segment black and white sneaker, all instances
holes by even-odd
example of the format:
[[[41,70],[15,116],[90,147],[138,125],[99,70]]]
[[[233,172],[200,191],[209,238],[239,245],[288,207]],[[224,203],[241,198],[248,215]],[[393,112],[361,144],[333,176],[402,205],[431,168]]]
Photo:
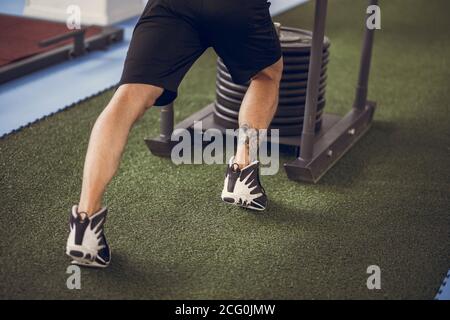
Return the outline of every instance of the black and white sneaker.
[[[73,259],[72,264],[75,264],[83,266],[104,268],[108,266],[110,262],[110,250],[105,237],[103,227],[106,219],[107,211],[105,207],[91,217],[88,217],[86,213],[78,213],[78,206],[73,206],[69,220],[70,233],[67,241],[66,254]]]
[[[221,197],[224,202],[253,210],[262,211],[266,209],[268,200],[265,191],[260,182],[259,177],[259,161],[254,161],[246,167],[242,169],[234,162],[234,157],[231,158],[227,168],[224,185]]]

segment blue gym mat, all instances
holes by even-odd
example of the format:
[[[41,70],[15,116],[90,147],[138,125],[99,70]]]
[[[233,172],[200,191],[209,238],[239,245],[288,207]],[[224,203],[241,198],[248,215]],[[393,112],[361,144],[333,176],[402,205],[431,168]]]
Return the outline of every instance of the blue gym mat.
[[[72,104],[96,94],[115,85],[120,77],[124,60],[134,26],[138,17],[117,24],[125,30],[125,38],[122,43],[111,46],[107,51],[97,52],[42,70],[0,86],[0,137],[44,117],[67,107]],[[0,12],[17,15],[21,15],[25,4],[25,0],[0,0]],[[271,9],[273,15],[278,14],[308,0],[274,0]]]
[[[437,300],[450,300],[450,270],[449,270],[438,292],[435,298]]]

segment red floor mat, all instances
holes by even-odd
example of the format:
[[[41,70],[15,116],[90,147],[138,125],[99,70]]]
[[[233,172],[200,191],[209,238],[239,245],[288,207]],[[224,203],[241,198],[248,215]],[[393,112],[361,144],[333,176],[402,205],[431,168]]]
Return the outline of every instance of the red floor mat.
[[[57,44],[43,48],[39,46],[39,42],[60,35],[71,32],[64,23],[60,23],[23,17],[0,14],[0,67],[46,51],[50,51],[55,48],[69,44],[72,40],[63,41]],[[86,38],[97,34],[102,31],[101,27],[92,26],[87,28],[86,33]]]

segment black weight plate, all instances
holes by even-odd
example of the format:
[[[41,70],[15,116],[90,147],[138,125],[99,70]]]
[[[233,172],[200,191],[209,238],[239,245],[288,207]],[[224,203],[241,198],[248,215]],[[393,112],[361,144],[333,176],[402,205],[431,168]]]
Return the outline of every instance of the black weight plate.
[[[291,81],[293,82],[282,81],[280,84],[280,90],[284,91],[284,90],[288,91],[292,90],[305,89],[307,88],[307,79],[300,81]],[[323,85],[325,82],[326,84],[327,75],[325,75],[320,78],[320,85]]]
[[[307,64],[308,65],[310,61],[310,55],[302,55],[288,54],[283,56],[283,61],[285,66],[288,65],[288,66],[293,65]],[[325,61],[329,62],[330,58],[330,53],[327,49],[323,54],[322,60]],[[218,63],[222,64],[224,66],[223,60],[219,57],[218,59]]]
[[[279,129],[279,135],[283,137],[288,136],[302,136],[303,127],[302,125],[300,126],[271,126],[270,129]],[[321,128],[322,124],[322,119],[321,119],[316,122],[315,128],[315,132],[319,132]]]
[[[300,81],[309,79],[308,78],[308,71],[304,71],[306,72],[290,73],[283,73],[282,81],[285,82]],[[320,75],[322,79],[325,75],[326,76],[327,69],[326,67],[321,70],[321,74]]]
[[[309,69],[309,61],[308,63],[296,64],[291,64],[285,65],[284,64],[283,73],[303,73],[308,71]],[[223,71],[228,74],[230,74],[229,70],[228,69],[220,59],[219,59],[217,64],[219,69]],[[328,64],[329,60],[328,58],[323,61],[322,65],[322,69],[324,69]]]
[[[309,69],[309,64],[299,64],[297,65],[285,65],[283,69],[283,77],[285,74],[300,73],[308,73]],[[321,67],[322,71],[326,69],[328,65],[328,61],[324,61],[324,62]]]
[[[288,122],[286,123],[279,119],[282,122],[277,122],[273,121],[270,126],[272,128],[293,127],[301,127],[303,126],[304,118],[295,118],[299,121]],[[237,118],[227,116],[227,115],[221,113],[216,110],[213,115],[216,115],[230,123],[232,123],[235,127],[239,123]],[[316,118],[316,123],[322,120],[322,114],[318,114]],[[288,120],[294,119],[292,118],[288,118]]]
[[[297,83],[297,86],[293,85],[290,83],[287,84],[281,83],[280,93],[280,97],[302,96],[306,95],[306,91],[307,81]],[[238,93],[245,94],[248,89],[248,86],[240,85],[234,83],[226,80],[218,76],[217,79],[217,83],[229,90]],[[319,88],[319,92],[325,92],[326,85],[326,81],[322,81]]]
[[[225,98],[219,95],[216,95],[216,102],[220,104],[224,107],[231,110],[238,111],[240,110],[241,102],[241,101],[235,99]]]
[[[297,124],[301,121],[302,123],[304,119],[304,112],[299,116],[293,116],[283,117],[277,114],[276,113],[272,121],[273,124],[281,124],[279,125],[288,124]],[[215,112],[219,113],[223,115],[234,119],[238,119],[239,115],[239,112],[231,110],[225,108],[219,104],[215,103]],[[318,119],[323,116],[322,115],[323,109],[319,109],[321,110],[317,110],[316,119]]]
[[[305,112],[305,110],[304,106],[300,107],[292,108],[285,109],[287,108],[278,108],[275,115],[277,117],[285,118],[294,117],[303,117]],[[324,110],[326,104],[324,100],[322,103],[318,105],[317,112],[320,112]]]
[[[230,81],[228,81],[218,75],[216,79],[216,83],[227,89],[238,93],[245,94],[247,91],[249,86],[247,85],[239,85],[234,83]]]
[[[307,74],[309,70],[309,64],[298,64],[296,65],[284,65],[283,72],[283,77],[287,74],[291,74],[295,73],[295,74],[299,73],[303,74]],[[229,71],[225,65],[220,62],[218,62],[218,68],[226,74],[231,76]],[[322,63],[322,70],[326,70],[326,68],[328,64],[328,59]]]
[[[234,110],[239,110],[240,107],[242,103],[242,100],[235,99],[231,98],[233,97],[225,96],[221,93],[216,91],[216,101],[228,108],[230,108]],[[297,100],[297,103],[293,103],[287,104],[279,104],[279,108],[300,107],[304,107],[306,102],[306,100]],[[325,96],[319,96],[319,103],[320,103],[325,100]]]
[[[309,63],[311,55],[311,52],[298,53],[292,52],[282,52],[284,64],[293,64],[304,63],[308,62]],[[326,59],[324,58],[329,58],[330,54],[329,50],[325,48],[322,52],[322,60]]]
[[[284,106],[292,106],[304,105],[306,101],[306,96],[301,96],[299,97],[295,97],[279,98],[279,105]],[[240,98],[235,95],[229,94],[229,92],[226,92],[217,87],[216,91],[216,95],[221,98],[229,101],[230,103],[241,104],[243,99],[243,95],[242,94]],[[319,101],[324,98],[324,95],[319,95],[318,100],[319,98]]]
[[[280,97],[302,97],[306,96],[306,88],[302,88],[304,89],[300,89],[296,90],[294,89],[288,90],[280,90]],[[319,87],[319,95],[325,95],[326,89],[326,83],[322,83]]]
[[[297,28],[281,27],[280,36],[280,42],[283,49],[284,50],[292,52],[303,52],[310,49],[312,44],[312,32],[310,31],[299,29]],[[324,48],[329,48],[330,44],[329,38],[325,37],[324,40]]]
[[[305,110],[305,106],[298,106],[284,107],[284,108],[279,106],[276,112],[276,116],[281,117],[299,117],[304,115]],[[226,106],[224,106],[219,102],[216,101],[215,103],[225,110],[230,110],[229,114],[231,114],[231,112],[237,112],[240,110],[237,108],[233,108],[233,109]],[[324,100],[320,101],[317,107],[317,111],[323,110],[325,108],[326,102],[327,101]]]
[[[216,93],[230,100],[235,100],[241,102],[244,98],[244,94],[240,93],[236,93],[228,90],[218,85],[216,88]],[[304,104],[306,100],[306,96],[302,95],[304,96],[285,97],[279,96],[279,104],[284,105],[295,105]],[[320,91],[322,92],[319,92],[319,99],[323,98],[324,94],[324,91]]]
[[[284,65],[292,65],[305,64],[309,64],[310,60],[310,55],[302,56],[288,55],[284,55],[283,57]],[[330,57],[329,51],[325,51],[323,55],[322,61],[328,61],[330,60],[329,55]]]
[[[219,81],[216,82],[216,90],[217,90],[223,94],[224,96],[228,96],[235,99],[242,100],[246,94],[246,90],[245,92],[240,91],[232,90],[228,88]],[[291,93],[285,94],[285,91],[280,91],[279,97],[281,102],[279,103],[284,103],[285,99],[301,99],[301,98],[305,99],[306,95],[306,89],[302,89],[304,90],[297,90],[297,94],[293,91],[294,94]],[[324,96],[325,92],[326,85],[321,85],[321,87],[319,87],[319,96]]]
[[[309,66],[304,70],[297,70],[294,74],[293,71],[295,71],[291,69],[290,72],[283,72],[282,81],[291,81],[306,80],[308,77],[308,72]],[[223,77],[231,81],[232,81],[232,79],[231,75],[226,68],[227,67],[221,66],[219,63],[217,70],[221,77]],[[326,73],[327,69],[326,65],[322,67],[321,74],[322,78]]]
[[[241,101],[227,97],[224,97],[218,94],[216,96],[216,102],[226,108],[231,110],[238,111],[240,110],[241,105]],[[286,110],[286,112],[290,112],[287,110],[293,110],[291,109],[297,110],[305,107],[305,103],[301,104],[293,105],[283,105],[279,104],[278,106],[278,110]],[[325,98],[321,97],[318,102],[318,106],[325,103]]]
[[[297,125],[275,126],[270,125],[270,129],[279,129],[280,136],[299,136],[302,134],[303,124]],[[238,129],[239,127],[238,121],[225,116],[218,113],[214,113],[214,121],[218,124],[226,128],[231,129]],[[319,132],[322,124],[322,117],[316,121],[315,131]]]
[[[291,57],[310,57],[311,53],[311,48],[304,48],[303,50],[299,50],[299,51],[294,49],[283,47],[282,48],[282,52],[283,58],[289,59]],[[325,47],[322,51],[322,56],[326,55],[327,52],[329,52],[329,47]]]
[[[216,82],[219,82],[224,86],[230,89],[231,90],[233,90],[241,92],[246,92],[248,89],[250,83],[246,84],[237,84],[232,81],[226,80],[224,77],[223,78],[221,73],[217,72],[216,77]]]
[[[217,92],[225,96],[241,101],[244,99],[245,93],[237,92],[230,90],[222,86],[218,83],[216,83],[216,94]]]
[[[276,113],[278,116],[282,117],[299,116],[303,116],[305,108],[305,105],[287,106],[278,105],[278,107]],[[322,98],[324,99],[319,100],[319,102],[317,106],[317,111],[324,109],[326,104],[326,99]]]
[[[305,106],[298,106],[282,107],[278,106],[276,113],[277,118],[278,117],[301,117],[304,115],[305,111]],[[216,101],[214,105],[217,105],[219,109],[223,110],[227,110],[224,113],[227,111],[229,115],[233,114],[237,114],[240,110],[237,108],[229,108]],[[317,107],[317,111],[320,111],[324,109],[326,105],[326,103],[325,99],[320,101]]]
[[[297,75],[287,76],[289,75],[284,76],[280,85],[281,90],[292,88],[297,89],[302,88],[306,88],[307,82],[307,74],[306,74],[298,76]],[[233,81],[230,74],[226,73],[225,71],[221,70],[218,67],[217,71],[218,75],[217,76],[228,81],[229,82],[233,83]],[[327,76],[326,74],[326,70],[322,70],[320,81],[322,82],[326,80]]]
[[[299,125],[300,122],[302,125],[304,121],[304,117],[274,117],[271,123],[272,126],[276,126],[295,125]],[[321,119],[323,111],[318,111],[316,115],[316,119],[317,121]]]

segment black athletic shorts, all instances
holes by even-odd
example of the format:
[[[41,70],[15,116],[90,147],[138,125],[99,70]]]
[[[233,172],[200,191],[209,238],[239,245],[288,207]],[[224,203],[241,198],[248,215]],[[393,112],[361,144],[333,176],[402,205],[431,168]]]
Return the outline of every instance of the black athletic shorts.
[[[263,0],[149,0],[147,5],[134,30],[133,35],[126,59],[120,84],[133,83],[151,84],[165,89],[161,97],[154,104],[160,106],[169,104],[176,98],[179,85],[190,68],[208,47],[213,47],[217,53],[223,60],[232,75],[233,81],[239,84],[245,84],[260,71],[278,61],[281,57],[280,43],[269,12],[270,2]]]

